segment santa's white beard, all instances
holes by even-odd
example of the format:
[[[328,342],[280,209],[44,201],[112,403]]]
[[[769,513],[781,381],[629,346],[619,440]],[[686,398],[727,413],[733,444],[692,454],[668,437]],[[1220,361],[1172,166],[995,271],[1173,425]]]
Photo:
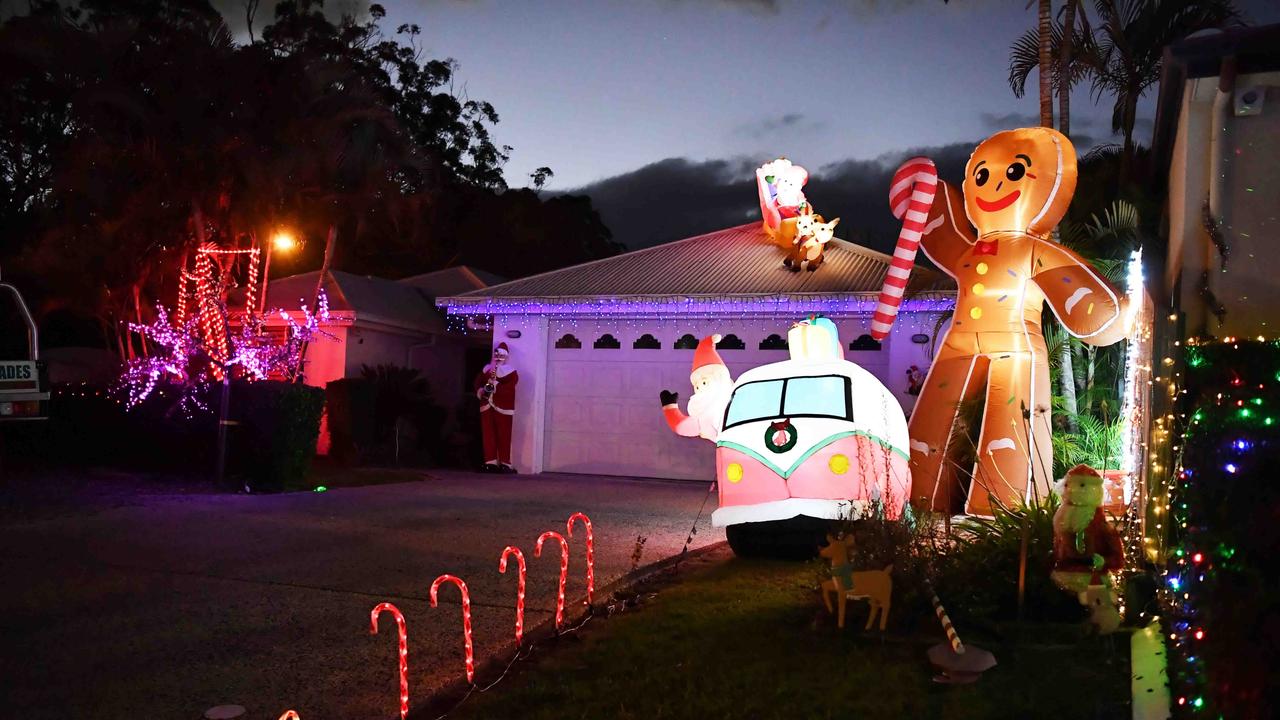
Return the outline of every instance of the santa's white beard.
[[[1096,508],[1092,506],[1063,504],[1055,513],[1053,520],[1054,529],[1056,533],[1077,533],[1084,530],[1095,515]]]
[[[725,410],[728,404],[732,390],[732,385],[730,384],[724,387],[712,386],[693,394],[688,402],[687,411],[690,416],[711,421],[718,431],[721,427]]]

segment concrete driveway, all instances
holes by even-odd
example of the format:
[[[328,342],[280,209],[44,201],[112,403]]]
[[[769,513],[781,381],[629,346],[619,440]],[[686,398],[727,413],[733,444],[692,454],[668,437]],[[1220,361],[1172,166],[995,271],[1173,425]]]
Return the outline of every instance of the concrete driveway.
[[[548,621],[553,616],[560,555],[554,542],[541,558],[532,557],[535,540],[544,529],[563,533],[568,515],[585,511],[594,523],[597,587],[628,572],[637,535],[647,536],[642,565],[679,552],[706,493],[706,484],[564,475],[492,476],[439,471],[416,482],[281,495],[134,494],[125,502],[95,502],[42,517],[4,518],[0,538],[1,717],[196,720],[211,706],[232,703],[247,707],[246,719],[273,719],[292,707],[306,720],[347,720],[397,717],[398,701],[394,622],[385,615],[378,637],[368,634],[369,610],[380,601],[394,602],[407,617],[411,696],[418,698],[464,673],[458,590],[446,585],[436,609],[429,608],[429,583],[442,572],[458,575],[470,585],[477,661],[506,652],[513,633],[516,577],[497,573],[498,556],[508,543],[522,548],[529,562],[527,627]],[[571,541],[569,597],[585,594],[585,551],[580,525]],[[715,498],[708,502],[693,546],[722,541],[724,533],[708,526]]]

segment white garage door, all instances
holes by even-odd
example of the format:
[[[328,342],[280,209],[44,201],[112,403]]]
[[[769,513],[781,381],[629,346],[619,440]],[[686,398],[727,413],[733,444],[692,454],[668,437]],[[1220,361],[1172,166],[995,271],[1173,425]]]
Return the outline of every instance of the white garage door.
[[[710,480],[714,474],[714,446],[706,440],[676,436],[668,427],[662,415],[659,394],[664,388],[679,393],[682,410],[691,392],[689,380],[693,351],[672,347],[686,332],[698,337],[712,330],[680,328],[622,331],[612,328],[594,329],[584,323],[572,328],[553,326],[550,347],[544,467],[550,471],[661,478]],[[785,328],[773,329],[773,324],[748,326],[717,323],[716,332],[738,336],[746,347],[741,350],[719,349],[733,376],[759,365],[787,359],[786,350],[759,350],[760,342],[773,332],[785,336]],[[882,352],[845,354],[883,379],[888,346]],[[553,347],[556,340],[571,333],[583,346],[575,349]],[[647,333],[660,343],[660,349],[634,348],[636,340]],[[606,332],[616,339],[621,347],[614,349],[593,347]]]

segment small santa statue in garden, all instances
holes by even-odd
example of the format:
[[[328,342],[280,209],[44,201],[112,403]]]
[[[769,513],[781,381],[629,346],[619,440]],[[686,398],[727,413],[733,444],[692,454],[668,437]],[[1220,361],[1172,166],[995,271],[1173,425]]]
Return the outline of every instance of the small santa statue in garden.
[[[481,403],[480,411],[484,456],[483,472],[516,473],[510,461],[510,454],[512,423],[515,409],[515,391],[519,375],[509,361],[509,348],[505,342],[501,342],[494,349],[491,362],[485,366],[475,379],[475,392]]]
[[[1051,577],[1058,586],[1077,594],[1083,604],[1098,604],[1098,594],[1105,595],[1104,602],[1110,603],[1109,573],[1121,569],[1124,564],[1123,546],[1118,532],[1109,525],[1101,509],[1103,497],[1102,474],[1083,463],[1068,471],[1060,486],[1062,504],[1054,514],[1054,567]]]
[[[694,391],[687,405],[689,414],[682,413],[678,406],[678,393],[663,390],[660,395],[665,419],[673,431],[684,437],[700,437],[715,442],[722,427],[723,420],[733,389],[733,382],[728,369],[714,347],[722,338],[717,334],[702,339],[696,348],[690,378]]]

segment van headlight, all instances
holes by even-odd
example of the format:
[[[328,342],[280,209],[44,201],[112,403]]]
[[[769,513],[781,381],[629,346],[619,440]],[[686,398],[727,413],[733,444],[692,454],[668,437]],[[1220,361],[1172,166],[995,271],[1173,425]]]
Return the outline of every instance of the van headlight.
[[[725,472],[726,479],[733,483],[737,483],[742,480],[744,473],[743,467],[740,463],[732,462],[727,465]]]
[[[849,459],[846,455],[837,453],[831,456],[828,462],[829,468],[833,474],[842,475],[848,472],[850,466]]]

